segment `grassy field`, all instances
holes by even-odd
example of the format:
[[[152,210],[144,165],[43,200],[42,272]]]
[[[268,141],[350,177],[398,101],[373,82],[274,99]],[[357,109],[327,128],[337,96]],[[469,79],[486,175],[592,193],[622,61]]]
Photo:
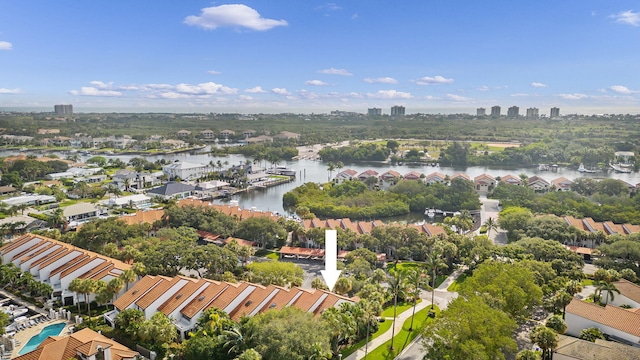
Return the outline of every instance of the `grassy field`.
[[[460,285],[466,280],[467,276],[466,274],[462,273],[447,289],[448,292],[455,292],[459,291]]]
[[[398,303],[397,310],[397,314],[399,314],[406,310],[411,308],[413,305],[413,303]],[[384,317],[393,317],[394,309],[393,305],[384,310],[381,316]]]
[[[254,255],[257,257],[265,257],[274,260],[278,260],[279,258],[279,254],[274,251],[263,249],[259,249]]]
[[[401,353],[403,349],[411,343],[424,327],[427,323],[434,321],[434,318],[427,317],[431,307],[429,307],[420,311],[415,314],[414,327],[414,331],[408,331],[411,324],[411,318],[407,319],[403,324],[402,330],[397,333],[395,337],[372,351],[368,354],[367,359],[374,360],[393,360],[397,355]],[[439,308],[435,307],[436,317],[438,316],[440,311]],[[389,349],[393,340],[394,351]]]
[[[379,323],[378,330],[374,333],[370,334],[369,341],[371,341],[379,336],[383,334],[390,329],[393,324],[393,321],[386,321]],[[360,348],[365,346],[366,338],[348,347],[343,349],[340,353],[342,354],[343,358],[345,358]]]

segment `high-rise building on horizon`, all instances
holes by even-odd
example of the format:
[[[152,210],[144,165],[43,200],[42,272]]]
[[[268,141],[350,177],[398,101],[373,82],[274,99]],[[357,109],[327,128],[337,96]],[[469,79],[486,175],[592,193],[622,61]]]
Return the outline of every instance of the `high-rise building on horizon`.
[[[381,116],[382,114],[382,109],[380,108],[369,108],[368,111],[368,115],[371,116]]]
[[[519,107],[517,106],[513,106],[508,108],[507,116],[510,117],[519,117]]]
[[[531,118],[535,118],[539,117],[539,109],[537,108],[535,108],[531,107],[533,108],[528,108],[526,111],[526,117]]]
[[[397,105],[392,107],[391,108],[391,116],[404,116],[405,114],[405,108],[406,107]]]
[[[477,116],[486,116],[486,109],[484,108],[477,108]]]
[[[550,111],[550,118],[559,117],[560,115],[560,109],[557,107],[552,107]]]
[[[69,115],[73,114],[73,105],[69,104],[70,105],[65,105],[59,104],[61,105],[54,105],[54,110],[55,114],[60,115]]]
[[[491,116],[494,117],[499,117],[501,114],[501,107],[496,105],[491,108]]]

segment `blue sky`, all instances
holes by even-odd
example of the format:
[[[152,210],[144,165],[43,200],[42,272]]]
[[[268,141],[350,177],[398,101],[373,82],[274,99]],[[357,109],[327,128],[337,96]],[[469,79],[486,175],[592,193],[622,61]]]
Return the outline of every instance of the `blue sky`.
[[[640,113],[640,3],[636,1],[568,0],[513,1],[357,0],[329,2],[306,0],[281,0],[232,2],[123,0],[99,1],[23,1],[0,1],[0,108],[49,107],[57,103],[71,103],[77,111],[185,111],[202,112],[279,113],[283,112],[326,113],[332,110],[365,112],[369,107],[381,107],[386,114],[392,105],[405,105],[407,113],[475,113],[476,107],[519,106],[521,114],[529,107],[540,107],[540,114],[548,114],[550,107],[559,106],[562,113]]]

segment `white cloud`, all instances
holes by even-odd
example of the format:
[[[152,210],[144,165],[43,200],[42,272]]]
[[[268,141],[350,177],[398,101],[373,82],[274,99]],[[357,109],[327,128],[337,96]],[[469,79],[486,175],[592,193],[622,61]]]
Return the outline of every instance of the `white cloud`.
[[[227,4],[225,5],[216,6],[201,9],[201,13],[199,16],[193,15],[187,16],[184,21],[186,24],[212,30],[221,27],[242,27],[260,31],[265,31],[278,26],[284,26],[288,25],[286,20],[278,20],[263,18],[257,11],[252,8],[242,4]]]
[[[512,97],[527,97],[531,95],[524,93],[523,93],[516,93],[509,95]]]
[[[222,73],[220,71],[210,70],[208,71],[207,72],[207,73],[213,75],[218,75]]]
[[[113,83],[113,82],[106,83],[102,81],[91,81],[90,84],[94,87],[98,88],[99,89],[107,89],[112,87]]]
[[[467,101],[472,100],[469,98],[454,94],[448,94],[446,95],[447,99],[455,101]]]
[[[331,68],[327,69],[319,70],[318,72],[322,74],[337,75],[347,76],[351,76],[354,75],[345,69],[342,69]]]
[[[266,93],[267,91],[262,89],[261,86],[255,86],[255,87],[243,90],[245,91],[243,92],[250,93]]]
[[[0,94],[16,94],[21,93],[21,89],[17,88],[11,89],[4,88],[0,88]]]
[[[382,77],[378,78],[366,78],[362,80],[368,83],[377,83],[392,84],[396,84],[399,82],[395,79],[390,77]]]
[[[168,99],[183,99],[191,97],[190,95],[175,92],[171,91],[167,92],[160,93],[158,96],[161,98]]]
[[[329,84],[320,80],[310,80],[305,82],[306,85],[315,86],[328,86]]]
[[[281,95],[290,95],[290,93],[285,89],[287,88],[273,88],[271,91],[276,94]]]
[[[198,95],[227,94],[233,94],[237,93],[238,89],[226,87],[222,85],[212,82],[208,82],[195,85],[193,85],[182,83],[175,86],[175,91],[179,93],[189,94],[194,95]]]
[[[12,50],[12,43],[5,41],[0,41],[0,50]]]
[[[455,79],[448,79],[442,76],[438,75],[437,76],[431,77],[423,77],[416,80],[414,81],[419,85],[431,85],[446,84],[453,83]]]
[[[548,87],[547,85],[542,83],[536,82],[532,82],[531,85],[532,87],[539,88],[544,88]]]
[[[575,94],[559,94],[558,96],[564,99],[569,100],[579,100],[584,99],[589,97],[588,95],[577,93],[573,93]]]
[[[481,85],[478,89],[477,87],[477,90],[482,91],[488,91],[491,89],[488,86],[484,85],[482,87]]]
[[[608,88],[614,92],[621,94],[631,94],[636,92],[624,86],[619,85],[615,85]]]
[[[636,27],[640,26],[640,12],[634,12],[631,10],[626,10],[628,11],[623,11],[616,14],[610,15],[609,18],[613,18],[615,22],[630,25]]]
[[[240,95],[239,97],[238,95],[238,100],[245,101],[252,101],[253,99],[253,97],[246,95]]]
[[[83,87],[79,90],[72,90],[68,93],[72,95],[91,96],[114,97],[122,96],[122,93],[118,91],[100,89],[96,87],[90,86],[92,87]]]
[[[342,10],[342,7],[341,7],[335,3],[326,3],[326,4],[316,7],[316,10],[320,10],[335,11]]]
[[[375,93],[367,93],[367,97],[369,98],[380,99],[409,99],[413,97],[411,93],[405,92],[401,92],[394,90],[381,90]]]

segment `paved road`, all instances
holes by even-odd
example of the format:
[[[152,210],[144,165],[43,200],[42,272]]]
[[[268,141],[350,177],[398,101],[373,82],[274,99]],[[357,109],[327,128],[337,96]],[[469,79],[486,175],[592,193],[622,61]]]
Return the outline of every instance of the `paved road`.
[[[489,218],[493,218],[493,220],[497,222],[500,210],[499,204],[499,200],[493,199],[489,199],[483,196],[480,199],[482,204],[480,213],[481,217],[481,223],[483,224]],[[492,231],[488,233],[489,238],[494,244],[499,245],[506,245],[507,243],[506,231],[499,229]]]
[[[287,262],[292,262],[299,266],[304,270],[303,281],[301,288],[308,289],[312,289],[311,284],[313,280],[317,277],[322,278],[320,271],[324,269],[325,267],[324,261],[312,260],[307,260],[287,259],[285,258],[280,261]]]

